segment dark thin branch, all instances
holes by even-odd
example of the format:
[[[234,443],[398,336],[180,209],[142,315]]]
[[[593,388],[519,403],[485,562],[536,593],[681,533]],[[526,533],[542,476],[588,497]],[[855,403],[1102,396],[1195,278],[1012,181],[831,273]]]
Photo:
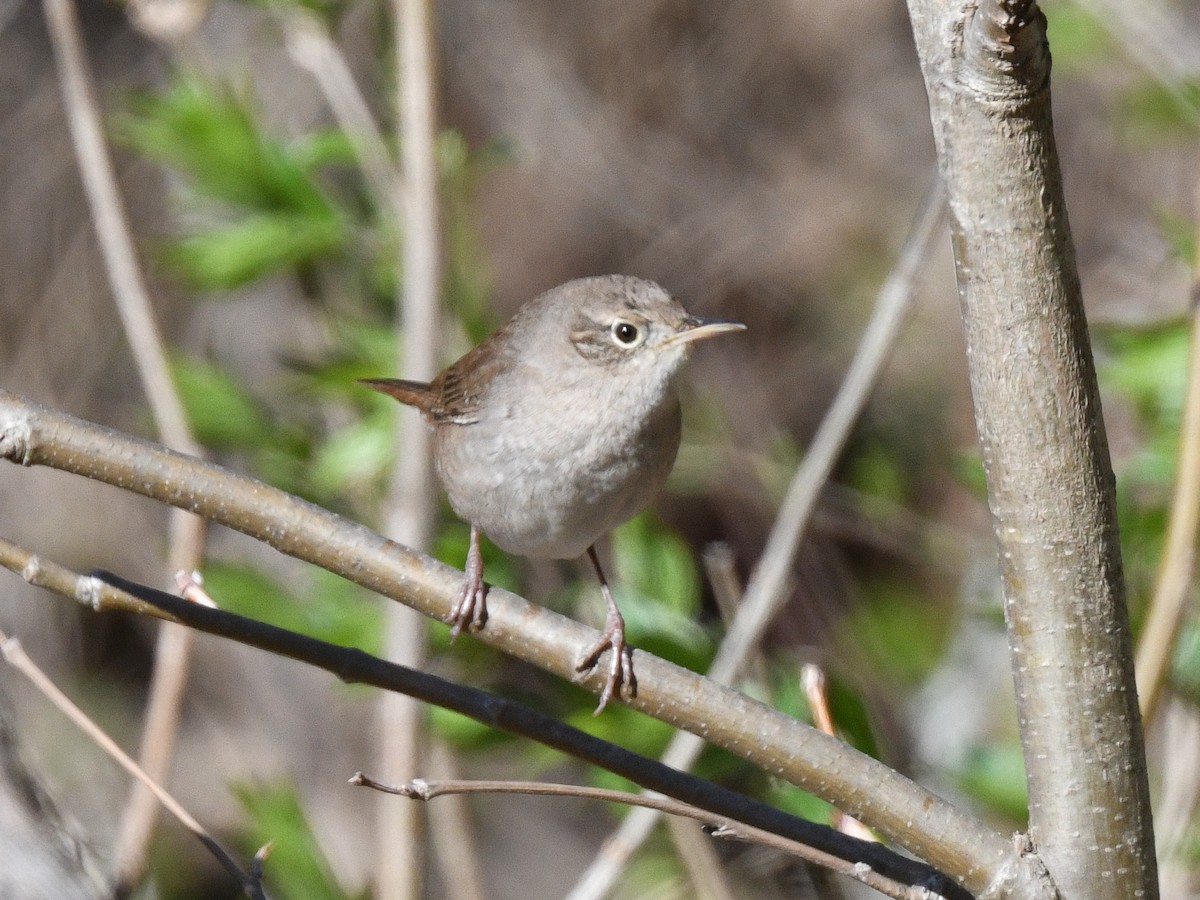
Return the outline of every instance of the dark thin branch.
[[[971,896],[933,868],[900,855],[879,844],[850,838],[828,827],[800,819],[738,793],[674,769],[600,739],[535,710],[496,695],[377,658],[355,648],[347,648],[218,609],[213,609],[99,570],[87,578],[34,555],[0,537],[0,564],[21,574],[30,583],[56,591],[100,611],[123,610],[163,618],[324,669],[348,683],[368,684],[449,709],[489,726],[536,741],[621,776],[641,786],[699,808],[808,845],[842,859],[867,865],[896,881],[928,887],[956,900]]]
[[[895,881],[929,888],[956,900],[970,896],[944,875],[924,864],[904,857],[874,842],[852,838],[831,828],[793,816],[731,790],[677,770],[593,736],[531,708],[499,696],[377,658],[355,648],[343,647],[221,610],[207,608],[98,569],[92,576],[133,596],[183,624],[327,670],[348,683],[370,684],[457,712],[479,722],[540,743],[624,777],[643,788],[664,794],[681,802],[812,847],[848,862],[865,864]]]

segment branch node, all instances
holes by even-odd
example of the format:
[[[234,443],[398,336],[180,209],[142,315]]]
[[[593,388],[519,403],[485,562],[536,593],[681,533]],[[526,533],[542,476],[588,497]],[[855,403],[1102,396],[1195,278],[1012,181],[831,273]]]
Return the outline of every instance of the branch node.
[[[23,580],[30,584],[36,584],[39,577],[42,571],[42,562],[39,556],[35,555],[31,555],[26,563],[22,568],[20,573]]]
[[[405,785],[401,786],[401,790],[404,795],[415,799],[419,799],[425,801],[432,799],[433,793],[430,783],[426,779],[418,778],[414,778]]]
[[[14,462],[27,467],[32,465],[33,428],[28,415],[11,414],[0,420],[0,456]]]
[[[93,610],[98,612],[103,610],[103,592],[106,586],[104,582],[95,576],[80,576],[76,582],[76,599],[92,607]]]
[[[984,0],[977,10],[965,33],[963,50],[964,78],[990,95],[999,91],[1008,96],[1034,94],[1049,84],[1050,59],[1045,17],[1037,3],[1032,0]]]

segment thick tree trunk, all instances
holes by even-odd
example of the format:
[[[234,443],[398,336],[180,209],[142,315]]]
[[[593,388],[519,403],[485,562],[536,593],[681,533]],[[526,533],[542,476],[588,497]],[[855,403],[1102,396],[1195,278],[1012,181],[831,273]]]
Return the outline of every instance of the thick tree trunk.
[[[941,170],[946,182],[975,409],[1000,556],[1006,612],[1030,798],[1030,839],[1064,898],[1157,897],[1155,856],[1143,743],[1136,696],[1111,469],[1052,129],[1049,82],[1050,62],[1043,15],[1034,3],[984,1],[979,7],[959,0],[908,0],[927,88]]]

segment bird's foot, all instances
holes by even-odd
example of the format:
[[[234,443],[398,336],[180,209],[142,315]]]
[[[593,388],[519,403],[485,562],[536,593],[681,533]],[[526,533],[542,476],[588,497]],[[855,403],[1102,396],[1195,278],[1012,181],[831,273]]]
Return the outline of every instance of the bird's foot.
[[[451,640],[456,639],[463,630],[479,630],[483,628],[488,618],[486,602],[488,586],[483,580],[483,561],[479,541],[478,530],[472,525],[470,543],[465,566],[465,582],[458,599],[452,608],[446,623],[451,625]]]
[[[456,639],[462,631],[478,630],[482,629],[488,618],[486,602],[487,585],[480,580],[477,584],[473,584],[468,580],[446,621],[451,627],[451,640]]]
[[[576,672],[583,672],[595,668],[605,650],[611,650],[608,676],[594,715],[599,715],[614,696],[619,699],[624,685],[627,697],[635,697],[637,693],[637,680],[633,670],[632,653],[625,639],[625,623],[619,612],[615,614],[610,610],[604,631],[599,641],[591,647],[584,657],[576,667]]]

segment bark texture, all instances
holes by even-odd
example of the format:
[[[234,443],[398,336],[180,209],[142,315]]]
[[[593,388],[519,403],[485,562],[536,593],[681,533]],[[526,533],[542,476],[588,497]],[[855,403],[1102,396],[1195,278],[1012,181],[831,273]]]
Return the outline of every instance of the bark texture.
[[[1111,468],[1052,128],[1050,96],[1050,60],[1043,15],[1034,3],[908,0],[927,88],[941,170],[946,182],[976,418],[1001,561],[1005,606],[1030,798],[1030,838],[1063,898],[1157,897],[1155,856],[1142,733],[1137,703]]]

